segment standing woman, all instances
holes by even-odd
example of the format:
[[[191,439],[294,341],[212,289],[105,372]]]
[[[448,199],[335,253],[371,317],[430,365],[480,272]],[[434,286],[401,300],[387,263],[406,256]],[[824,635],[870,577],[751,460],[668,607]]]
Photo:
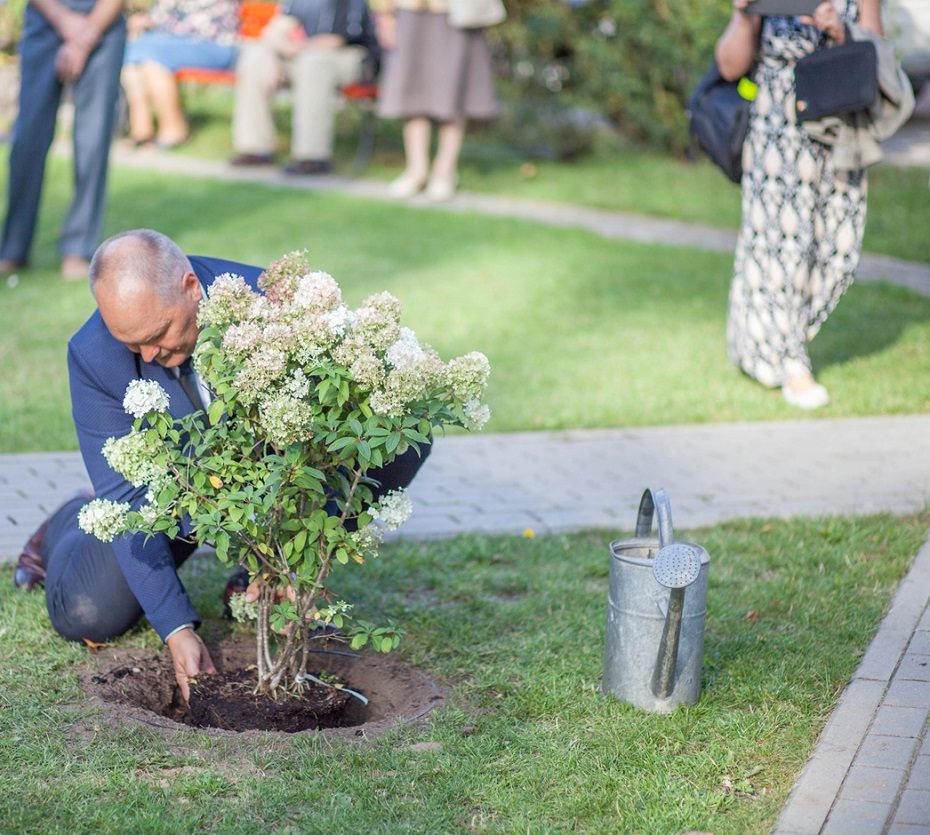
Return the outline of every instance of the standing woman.
[[[404,119],[403,137],[406,163],[404,173],[390,184],[390,193],[397,198],[410,198],[425,188],[427,198],[443,202],[453,196],[457,183],[458,160],[467,119],[487,120],[497,115],[498,107],[494,92],[490,54],[483,29],[456,29],[449,24],[446,0],[389,0],[385,3],[373,3],[380,41],[387,51],[381,84],[378,112],[381,117]],[[429,161],[432,121],[438,124],[438,149],[431,169]]]
[[[809,17],[757,16],[746,12],[748,0],[733,0],[733,16],[717,44],[716,55],[722,76],[734,81],[756,65],[755,80],[759,86],[743,151],[742,220],[736,251],[728,321],[728,351],[733,362],[766,387],[781,386],[786,402],[803,409],[816,409],[829,403],[828,391],[813,378],[807,347],[852,280],[859,261],[866,214],[866,176],[864,170],[840,170],[835,167],[832,147],[811,140],[795,117],[794,64],[819,47],[844,43],[847,34],[843,23],[857,21],[861,27],[882,35],[879,0],[824,0]]]

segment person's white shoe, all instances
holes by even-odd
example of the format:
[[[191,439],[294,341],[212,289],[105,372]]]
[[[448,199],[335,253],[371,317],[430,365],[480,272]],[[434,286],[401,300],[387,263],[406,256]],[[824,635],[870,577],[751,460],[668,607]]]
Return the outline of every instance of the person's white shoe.
[[[794,390],[786,383],[782,388],[783,397],[788,404],[802,409],[809,410],[820,408],[828,404],[830,399],[827,389],[822,385],[815,383],[813,385],[799,392]]]
[[[450,181],[437,179],[431,179],[428,184],[426,190],[426,197],[433,202],[445,202],[451,200],[455,193],[456,185],[454,181]]]
[[[421,191],[426,184],[426,177],[418,178],[408,173],[404,173],[389,184],[388,188],[388,192],[391,197],[398,199],[408,199],[413,197]]]

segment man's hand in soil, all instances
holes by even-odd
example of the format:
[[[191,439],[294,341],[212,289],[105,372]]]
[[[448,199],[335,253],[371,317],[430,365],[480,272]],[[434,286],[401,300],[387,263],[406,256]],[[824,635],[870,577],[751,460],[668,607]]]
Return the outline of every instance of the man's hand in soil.
[[[193,629],[186,628],[178,631],[168,637],[167,644],[172,656],[174,671],[183,699],[187,702],[190,694],[189,681],[202,673],[215,673],[216,669],[206,647],[203,642]]]

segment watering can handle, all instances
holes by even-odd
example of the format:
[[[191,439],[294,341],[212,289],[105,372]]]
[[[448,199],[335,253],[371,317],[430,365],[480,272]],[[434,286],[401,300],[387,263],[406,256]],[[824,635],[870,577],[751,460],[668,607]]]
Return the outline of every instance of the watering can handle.
[[[635,533],[636,537],[643,538],[651,536],[654,515],[658,517],[658,531],[660,548],[674,543],[674,538],[670,504],[666,491],[660,488],[654,491],[649,487],[644,491],[639,507]]]

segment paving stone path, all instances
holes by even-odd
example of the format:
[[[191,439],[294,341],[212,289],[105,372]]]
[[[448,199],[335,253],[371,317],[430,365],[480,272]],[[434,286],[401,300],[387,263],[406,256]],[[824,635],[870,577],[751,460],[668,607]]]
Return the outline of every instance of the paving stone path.
[[[924,509],[930,500],[930,415],[908,416],[466,436],[440,438],[411,491],[416,510],[403,535],[429,539],[465,533],[549,533],[589,528],[604,529],[606,561],[608,540],[631,530],[643,488],[664,487],[670,496],[676,529],[684,530],[731,519],[761,516],[787,517],[884,512],[902,514]],[[930,833],[930,540],[916,556],[876,636],[840,700],[777,821],[776,833]],[[0,562],[9,562],[41,519],[69,494],[88,485],[78,453],[39,453],[0,456]],[[630,215],[464,194],[441,210],[480,212],[590,230],[603,236],[726,251],[734,246],[731,232]],[[150,167],[195,176],[263,182],[280,187],[330,189],[371,199],[387,199],[384,184],[330,178],[285,180],[276,172],[237,171],[224,165],[175,156],[116,153],[116,164]],[[889,280],[930,296],[930,265],[866,255],[859,279]],[[907,163],[930,158],[930,136],[900,152]]]

